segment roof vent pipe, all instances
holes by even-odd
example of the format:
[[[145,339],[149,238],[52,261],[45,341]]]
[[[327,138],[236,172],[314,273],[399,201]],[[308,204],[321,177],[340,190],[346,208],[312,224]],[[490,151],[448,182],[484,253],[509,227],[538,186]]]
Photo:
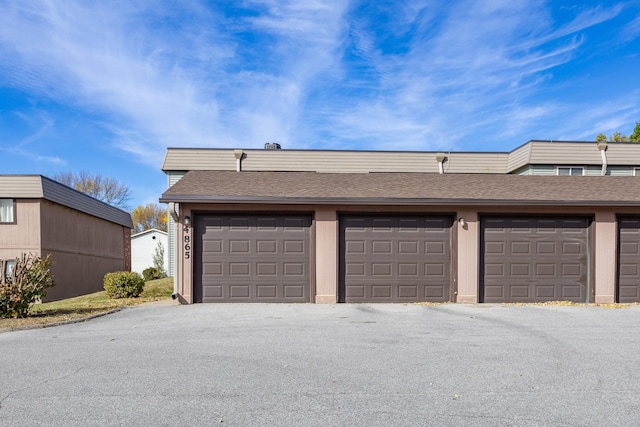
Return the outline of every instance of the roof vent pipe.
[[[265,143],[264,148],[264,149],[269,150],[279,150],[281,149],[281,145],[279,143],[273,142],[269,142],[271,143]]]
[[[607,142],[605,141],[598,141],[597,146],[600,151],[600,152],[602,159],[602,163],[601,176],[605,176],[607,171],[608,164],[606,154],[607,146]]]
[[[241,167],[241,163],[243,156],[244,155],[243,150],[234,150],[234,154],[236,161],[236,171],[239,172],[242,170]]]
[[[445,153],[436,153],[436,159],[438,163],[438,168],[439,174],[444,174],[444,170],[443,165],[444,161],[447,159]]]

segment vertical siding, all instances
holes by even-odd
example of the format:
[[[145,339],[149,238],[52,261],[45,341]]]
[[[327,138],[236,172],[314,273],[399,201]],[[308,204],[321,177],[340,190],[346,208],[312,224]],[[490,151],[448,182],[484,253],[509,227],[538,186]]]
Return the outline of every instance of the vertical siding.
[[[41,204],[42,254],[52,254],[52,272],[56,285],[47,292],[47,301],[71,297],[103,290],[103,278],[106,273],[125,270],[127,266],[125,234],[121,225],[102,219],[44,200]]]
[[[15,223],[9,224],[0,224],[0,259],[14,259],[24,253],[30,253],[39,254],[41,242],[40,209],[40,200],[36,199],[17,199],[15,205],[15,212],[14,210]]]

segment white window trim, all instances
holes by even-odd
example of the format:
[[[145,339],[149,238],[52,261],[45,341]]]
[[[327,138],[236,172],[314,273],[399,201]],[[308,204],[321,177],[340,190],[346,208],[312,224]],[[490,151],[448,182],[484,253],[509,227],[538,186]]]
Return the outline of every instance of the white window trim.
[[[5,218],[0,219],[0,224],[15,224],[16,222],[16,204],[15,199],[3,198],[1,200],[7,200],[11,202],[11,221],[7,221],[3,219]]]
[[[559,170],[565,168],[571,169],[574,168],[581,168],[582,170],[582,176],[586,176],[587,174],[587,168],[586,166],[574,165],[563,165],[561,166],[556,166],[555,169],[555,175],[560,177]],[[566,176],[575,176],[577,175],[573,175],[569,174],[571,175],[563,175]]]

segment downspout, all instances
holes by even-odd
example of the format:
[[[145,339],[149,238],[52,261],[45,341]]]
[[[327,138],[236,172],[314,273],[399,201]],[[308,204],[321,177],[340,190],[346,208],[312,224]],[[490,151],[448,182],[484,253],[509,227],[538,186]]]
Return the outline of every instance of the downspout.
[[[179,216],[177,211],[175,202],[169,202],[169,214],[174,221],[174,224],[177,230],[178,224]],[[173,290],[173,294],[172,292],[171,298],[175,300],[178,296],[178,284],[177,275],[174,270]],[[177,242],[175,242],[177,249]],[[177,238],[178,233],[176,233]],[[177,260],[176,265],[177,267]]]
[[[444,174],[444,171],[443,164],[446,159],[446,157],[445,153],[436,153],[436,159],[438,163],[438,170],[439,174]]]
[[[236,172],[241,172],[242,169],[241,164],[242,159],[244,154],[243,150],[234,150],[234,154],[236,161]]]
[[[598,141],[597,146],[600,151],[602,162],[601,176],[605,176],[607,172],[607,168],[608,166],[606,154],[607,146],[607,142],[605,141]]]

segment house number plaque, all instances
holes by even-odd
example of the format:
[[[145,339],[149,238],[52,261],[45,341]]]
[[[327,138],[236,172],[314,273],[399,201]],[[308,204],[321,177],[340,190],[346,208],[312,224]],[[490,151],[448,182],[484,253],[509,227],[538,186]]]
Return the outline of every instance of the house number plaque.
[[[183,238],[184,246],[184,258],[186,259],[190,259],[190,253],[191,247],[190,236],[187,234],[185,234]],[[189,233],[188,232],[188,230],[185,230],[185,233]]]

